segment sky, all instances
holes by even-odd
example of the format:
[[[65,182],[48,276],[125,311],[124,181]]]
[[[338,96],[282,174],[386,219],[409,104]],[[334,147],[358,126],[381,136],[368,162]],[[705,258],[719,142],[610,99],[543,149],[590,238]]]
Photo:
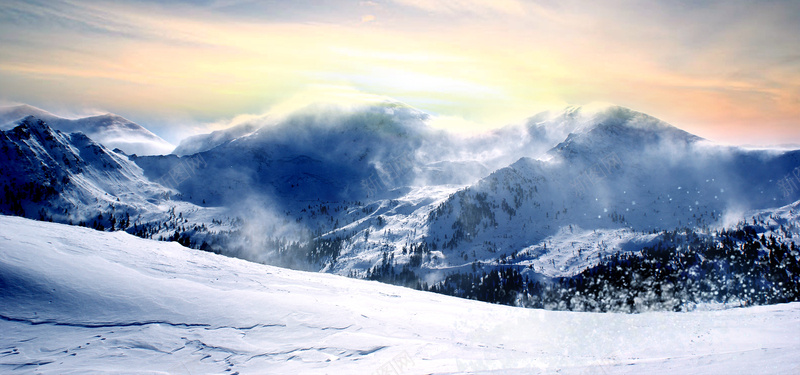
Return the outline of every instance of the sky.
[[[0,4],[0,104],[27,103],[64,116],[113,112],[144,125],[174,144],[184,136],[221,127],[227,120],[295,107],[307,102],[392,98],[447,120],[439,123],[457,130],[472,131],[515,123],[544,110],[594,103],[613,103],[649,114],[698,135],[723,143],[759,145],[800,143],[800,1],[701,1],[454,0],[282,1],[212,0],[157,1],[3,0]]]

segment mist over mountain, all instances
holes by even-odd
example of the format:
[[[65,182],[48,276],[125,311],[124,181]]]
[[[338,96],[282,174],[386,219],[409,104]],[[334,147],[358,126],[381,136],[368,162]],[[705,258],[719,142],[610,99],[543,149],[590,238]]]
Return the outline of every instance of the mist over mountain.
[[[7,149],[2,173],[6,194],[4,213],[123,230],[141,237],[172,241],[188,246],[269,264],[377,280],[453,294],[462,289],[449,289],[455,276],[480,289],[481,273],[506,272],[501,278],[519,277],[546,283],[579,276],[617,256],[646,256],[648,247],[677,246],[671,231],[688,231],[706,243],[718,243],[725,235],[718,231],[742,230],[744,223],[763,212],[776,212],[774,219],[791,223],[798,195],[800,151],[758,150],[717,145],[645,114],[617,106],[598,108],[569,107],[561,111],[540,113],[523,122],[469,137],[433,128],[430,115],[400,103],[387,101],[351,106],[315,104],[280,118],[265,118],[183,141],[172,155],[141,156],[118,154],[96,144],[91,158],[82,150],[91,139],[81,134],[67,135],[50,129],[49,122],[29,117],[4,134]],[[505,299],[493,293],[462,296],[512,304],[543,306],[553,297],[540,294],[538,287],[520,282],[503,295],[526,295],[526,302]],[[787,247],[800,237],[800,227],[783,225],[778,233],[762,219],[757,234],[770,234]],[[637,308],[672,308],[685,305],[660,300]],[[779,297],[736,294],[731,299],[769,301]],[[731,240],[748,246],[755,239],[750,235]],[[36,186],[34,196],[22,196],[23,186]],[[704,299],[691,289],[683,299]],[[599,304],[596,309],[612,309],[611,305]]]
[[[743,213],[751,210],[782,206],[795,202],[798,196],[788,195],[778,182],[791,175],[800,163],[800,151],[756,151],[715,145],[646,115],[621,108],[612,108],[597,117],[595,125],[577,130],[539,159],[523,158],[508,167],[498,170],[475,184],[458,191],[431,212],[429,238],[440,247],[468,254],[477,253],[478,260],[498,251],[509,254],[559,235],[565,229],[642,231],[649,232],[675,228],[715,228],[734,218],[738,221]]]
[[[172,154],[180,156],[190,155],[206,151],[231,141],[237,138],[251,134],[264,125],[247,122],[249,123],[238,124],[225,129],[214,131],[210,133],[191,136],[181,140],[180,144],[172,151]]]
[[[0,129],[7,130],[15,126],[19,121],[28,116],[33,116],[47,122],[50,127],[66,133],[82,132],[94,140],[111,149],[119,149],[128,154],[146,155],[165,154],[172,150],[173,146],[147,129],[120,116],[112,114],[106,114],[73,119],[63,118],[29,105],[20,105],[0,108]]]

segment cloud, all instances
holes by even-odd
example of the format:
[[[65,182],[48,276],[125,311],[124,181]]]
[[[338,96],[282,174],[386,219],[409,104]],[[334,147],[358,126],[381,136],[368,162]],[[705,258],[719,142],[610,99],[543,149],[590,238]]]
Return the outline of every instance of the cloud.
[[[397,101],[385,96],[374,95],[359,91],[353,87],[337,85],[314,85],[305,90],[299,92],[271,105],[266,109],[254,113],[240,114],[199,124],[194,129],[195,134],[207,133],[213,131],[227,129],[246,124],[260,126],[277,124],[299,111],[311,106],[324,104],[328,106],[334,106],[345,109],[372,104],[393,101]]]
[[[394,0],[395,3],[420,9],[429,12],[450,14],[467,13],[478,14],[495,13],[518,16],[526,14],[526,8],[521,2],[514,0],[494,0],[490,1],[472,0]]]
[[[209,131],[221,130],[230,128],[241,125],[248,124],[265,123],[269,117],[269,113],[265,113],[261,114],[241,114],[229,119],[218,120],[204,125],[204,126],[197,129],[202,133]]]
[[[770,1],[753,4],[742,1],[669,2],[644,5],[624,0],[589,3],[571,0],[538,2],[458,0],[443,1],[399,0],[391,2],[329,2],[321,12],[304,0],[280,5],[242,1],[185,2],[37,1],[8,0],[0,4],[0,84],[5,100],[39,103],[61,102],[62,107],[101,107],[134,119],[146,113],[180,113],[201,123],[255,112],[322,87],[348,87],[360,92],[397,98],[424,110],[477,123],[503,123],[567,103],[607,101],[648,112],[713,139],[708,133],[753,135],[758,129],[746,129],[743,124],[759,123],[760,133],[791,135],[800,115],[800,18],[800,2]],[[721,126],[736,123],[736,132]],[[800,141],[795,129],[792,141]]]

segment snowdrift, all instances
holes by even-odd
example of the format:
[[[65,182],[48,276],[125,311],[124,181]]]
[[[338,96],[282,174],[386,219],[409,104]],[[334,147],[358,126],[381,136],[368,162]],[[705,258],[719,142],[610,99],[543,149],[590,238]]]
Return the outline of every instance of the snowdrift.
[[[3,372],[84,373],[89,371],[188,374],[213,373],[369,373],[398,374],[437,373],[563,373],[568,374],[613,373],[718,373],[783,374],[800,372],[800,303],[718,311],[684,313],[598,314],[530,310],[482,303],[332,275],[292,271],[184,248],[177,244],[144,240],[122,232],[107,232],[0,215],[0,368]]]

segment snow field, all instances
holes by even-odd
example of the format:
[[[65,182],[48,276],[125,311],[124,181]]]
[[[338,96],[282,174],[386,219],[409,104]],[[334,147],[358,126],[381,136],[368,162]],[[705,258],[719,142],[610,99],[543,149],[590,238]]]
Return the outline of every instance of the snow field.
[[[800,303],[692,313],[598,314],[530,310],[482,303],[332,275],[291,271],[184,248],[176,244],[143,240],[119,231],[113,233],[3,216],[0,222],[0,368],[3,372],[66,373],[104,372],[193,374],[214,373],[525,373],[607,374],[626,373],[795,374],[800,367]]]

